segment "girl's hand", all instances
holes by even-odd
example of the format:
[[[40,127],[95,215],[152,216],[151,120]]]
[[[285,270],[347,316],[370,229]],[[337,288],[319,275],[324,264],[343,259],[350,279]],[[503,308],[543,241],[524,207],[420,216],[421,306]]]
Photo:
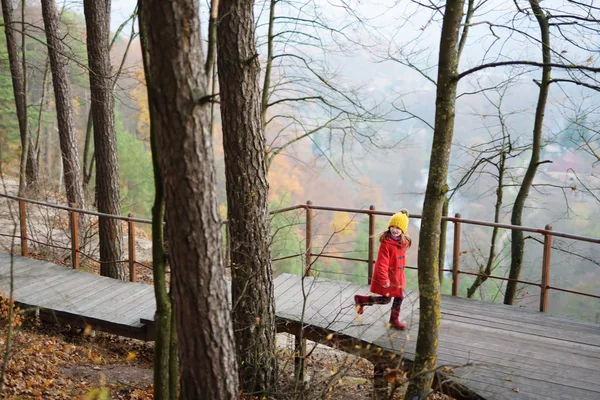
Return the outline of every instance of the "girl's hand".
[[[381,286],[384,288],[388,288],[392,285],[388,282],[384,284]]]

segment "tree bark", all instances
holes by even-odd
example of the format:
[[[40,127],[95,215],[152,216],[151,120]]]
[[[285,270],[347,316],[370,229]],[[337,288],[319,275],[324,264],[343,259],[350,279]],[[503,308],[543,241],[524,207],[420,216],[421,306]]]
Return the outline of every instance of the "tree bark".
[[[423,207],[423,213],[419,240],[418,263],[418,276],[420,296],[420,308],[419,329],[411,382],[405,395],[405,399],[426,399],[433,380],[433,373],[436,365],[440,323],[440,284],[438,274],[438,257],[440,234],[440,224],[444,200],[448,187],[446,183],[454,124],[457,83],[458,56],[457,52],[458,34],[463,14],[464,0],[448,0],[445,7],[441,34],[437,81],[435,127],[431,154],[428,180]]]
[[[149,100],[155,132],[166,206],[167,232],[175,306],[175,319],[181,369],[181,399],[235,399],[237,392],[237,374],[235,366],[234,343],[221,249],[221,227],[216,198],[216,178],[211,134],[208,129],[210,124],[209,103],[202,100],[208,93],[201,43],[198,0],[177,0],[166,2],[159,0],[141,0],[141,21],[146,35],[150,77],[161,76],[149,85]]]
[[[19,58],[16,31],[16,27],[14,27],[12,2],[9,0],[2,0],[2,9],[9,62],[18,121],[22,148],[22,166],[21,176],[22,182],[19,190],[21,195],[24,194],[27,186],[35,191],[38,180],[38,170],[35,155],[31,148],[31,140],[28,133],[27,103],[26,94],[26,83],[24,62]]]
[[[229,229],[231,241],[233,320],[241,390],[244,394],[262,396],[275,388],[277,374],[274,307],[268,206],[268,189],[265,138],[262,129],[259,82],[260,69],[254,34],[253,1],[220,0],[218,36],[218,63],[226,179]]]
[[[165,212],[164,193],[157,145],[156,124],[152,118],[157,115],[157,111],[152,108],[153,103],[149,106],[150,120],[150,140],[154,175],[155,191],[154,204],[152,210],[153,274],[153,281],[156,303],[156,310],[154,318],[155,324],[154,381],[154,395],[156,400],[177,399],[177,388],[170,389],[171,378],[171,366],[172,344],[171,335],[176,334],[176,330],[172,328],[172,307],[171,298],[167,290],[166,271],[167,257],[164,246],[164,228]],[[146,84],[149,98],[153,81],[150,70],[146,30],[140,19],[140,39]],[[177,356],[174,352],[174,365],[178,364]],[[144,12],[143,5],[140,4],[140,15]],[[173,380],[177,381],[179,376],[174,376]]]
[[[93,117],[94,142],[96,166],[96,190],[98,198],[98,212],[120,216],[120,198],[116,135],[114,119],[114,103],[112,77],[109,49],[110,19],[110,0],[84,0],[84,11],[86,23],[88,56],[92,113]],[[99,227],[101,275],[119,279],[126,279],[126,269],[124,263],[116,262],[121,259],[122,251],[122,233],[120,221],[112,218],[99,218]]]
[[[539,4],[539,0],[530,0],[529,2],[540,28],[543,60],[542,77],[539,87],[539,91],[534,123],[531,159],[520,187],[512,210],[511,225],[521,225],[524,206],[535,177],[539,163],[542,141],[543,124],[551,77],[551,57],[549,25],[546,14]],[[518,286],[518,281],[523,261],[524,241],[523,231],[512,230],[511,237],[511,265],[509,275],[510,280],[507,284],[504,300],[504,304],[513,304],[516,297]]]
[[[42,0],[41,4],[48,47],[48,55],[50,62],[55,99],[59,138],[64,170],[64,176],[67,200],[71,204],[75,204],[80,208],[85,208],[82,179],[79,163],[79,157],[75,129],[74,117],[70,82],[68,77],[67,60],[63,55],[64,49],[59,28],[59,18],[54,0]]]

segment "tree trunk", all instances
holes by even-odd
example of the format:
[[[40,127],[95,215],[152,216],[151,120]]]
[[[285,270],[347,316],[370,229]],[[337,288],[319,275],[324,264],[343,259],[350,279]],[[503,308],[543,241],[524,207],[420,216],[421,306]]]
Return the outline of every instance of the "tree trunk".
[[[232,311],[241,390],[244,394],[262,396],[275,389],[277,374],[274,307],[268,205],[268,189],[265,138],[262,129],[259,83],[260,69],[254,34],[253,1],[220,0],[218,36],[218,64],[226,180],[229,229],[231,239],[232,293],[234,307]]]
[[[41,4],[48,47],[48,55],[50,62],[55,99],[59,138],[64,168],[64,176],[67,200],[71,204],[75,204],[81,208],[85,208],[82,180],[79,162],[78,146],[77,146],[71,90],[67,67],[67,60],[64,56],[64,47],[61,40],[62,36],[60,32],[58,14],[54,0],[42,0]]]
[[[98,198],[98,211],[102,213],[117,215],[121,214],[120,203],[119,178],[116,136],[114,118],[114,103],[112,77],[109,50],[110,16],[110,0],[84,0],[84,11],[86,23],[88,56],[92,113],[93,117],[95,158],[96,162],[96,190]],[[99,218],[100,255],[101,263],[101,275],[119,279],[126,279],[126,269],[124,263],[116,262],[121,259],[122,251],[122,237],[121,224],[119,220],[110,218]]]
[[[197,0],[177,0],[166,2],[159,0],[141,0],[140,22],[145,32],[150,73],[149,100],[156,137],[166,207],[167,231],[174,297],[181,372],[181,399],[235,399],[237,392],[237,378],[233,340],[221,248],[221,227],[216,198],[216,179],[211,136],[209,130],[210,117],[209,112],[210,104],[201,100],[208,92],[203,60]]]
[[[9,0],[2,0],[2,9],[8,56],[11,74],[21,141],[22,156],[21,181],[19,190],[21,195],[23,195],[27,186],[31,189],[36,189],[38,178],[37,176],[38,170],[34,152],[30,150],[30,139],[28,133],[27,102],[26,95],[26,82],[24,61],[22,63],[19,57],[16,32],[23,29],[14,27],[12,2]]]
[[[261,103],[261,124],[263,132],[266,132],[267,126],[267,117],[268,103],[270,91],[270,83],[272,71],[274,39],[275,9],[276,4],[278,0],[270,0],[269,19],[267,42],[267,55],[265,67]]]
[[[167,290],[166,273],[167,258],[164,246],[164,234],[163,230],[165,209],[163,186],[157,147],[156,124],[152,118],[157,115],[157,111],[152,108],[153,102],[149,107],[150,119],[150,138],[154,176],[155,190],[154,204],[152,210],[153,275],[153,280],[156,303],[156,310],[154,318],[155,324],[154,381],[154,395],[156,400],[177,399],[177,389],[171,390],[170,384],[171,348],[171,334],[177,334],[172,327],[172,309],[171,298]],[[149,59],[147,41],[147,35],[144,24],[140,23],[140,38],[146,83],[149,98],[153,82],[149,67]],[[144,12],[143,6],[139,10],[140,14]],[[178,359],[175,354],[175,365]],[[173,378],[178,381],[178,376]]]
[[[37,193],[39,186],[39,164],[37,159],[37,155],[36,148],[33,142],[33,139],[30,133],[28,131],[27,138],[28,142],[27,151],[28,155],[27,159],[26,172],[26,178],[28,190],[29,193]]]
[[[488,258],[484,272],[480,270],[485,276],[478,276],[473,283],[467,290],[467,297],[472,298],[477,290],[488,278],[491,274],[493,269],[493,265],[496,258],[496,244],[499,231],[499,227],[494,227],[492,233]],[[498,177],[497,198],[495,208],[494,222],[497,223],[500,221],[500,217],[502,205],[504,181],[505,168],[507,151],[503,142],[498,169]]]
[[[440,224],[445,196],[448,189],[446,184],[454,124],[457,83],[457,50],[458,34],[463,14],[464,0],[448,0],[445,6],[441,35],[438,69],[436,101],[435,128],[430,160],[428,181],[424,201],[418,253],[418,276],[420,296],[420,308],[419,331],[411,382],[404,398],[412,400],[426,398],[431,386],[436,363],[440,325],[440,284],[438,274],[438,257],[440,234]]]
[[[541,149],[544,114],[548,97],[551,74],[551,57],[549,25],[546,14],[540,6],[538,0],[530,0],[529,2],[540,27],[542,47],[542,53],[544,66],[542,70],[542,79],[539,85],[539,92],[534,125],[532,150],[530,162],[518,192],[513,208],[511,218],[511,225],[522,225],[522,216],[526,201],[538,168]],[[511,239],[511,265],[509,275],[510,280],[507,284],[504,300],[504,304],[513,304],[517,293],[518,284],[515,280],[519,279],[523,261],[524,241],[523,231],[512,230]]]

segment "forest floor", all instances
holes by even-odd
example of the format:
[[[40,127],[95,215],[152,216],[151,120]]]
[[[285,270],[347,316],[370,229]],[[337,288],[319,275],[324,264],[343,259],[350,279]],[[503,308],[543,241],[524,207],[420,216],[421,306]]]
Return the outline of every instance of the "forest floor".
[[[39,323],[31,318],[25,318],[23,325],[13,330],[10,350],[1,398],[10,399],[153,399],[153,344],[98,332],[77,332],[66,326],[53,326]],[[372,365],[364,360],[324,346],[317,346],[307,363],[310,382],[305,393],[305,399],[328,399],[363,400],[372,399]],[[291,399],[294,391],[292,339],[286,334],[278,334],[278,346],[280,375],[278,393],[273,399]],[[7,330],[5,325],[0,330],[0,346],[3,355],[6,344]],[[450,399],[449,397],[433,393],[428,399]],[[393,399],[403,399],[400,389]],[[309,349],[316,344],[308,342]]]

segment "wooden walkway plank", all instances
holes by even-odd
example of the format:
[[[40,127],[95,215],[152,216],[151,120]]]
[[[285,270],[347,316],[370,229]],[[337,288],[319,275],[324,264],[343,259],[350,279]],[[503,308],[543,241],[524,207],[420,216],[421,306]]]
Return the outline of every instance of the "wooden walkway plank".
[[[124,323],[128,323],[131,321],[139,321],[139,312],[144,309],[150,307],[156,307],[153,288],[148,286],[147,288],[136,293],[123,301],[119,303],[119,307],[110,312],[100,314],[102,318],[114,321],[121,321]]]
[[[70,276],[58,281],[54,285],[43,288],[27,296],[28,301],[33,305],[39,305],[42,300],[44,304],[53,301],[57,298],[65,298],[65,296],[68,292],[89,284],[90,280],[86,273],[82,273],[78,274],[72,274]],[[72,279],[68,279],[72,277]]]
[[[563,340],[572,340],[578,337],[589,339],[598,339],[598,341],[590,344],[596,345],[600,344],[600,340],[597,337],[584,335],[597,331],[598,327],[593,325],[571,324],[570,325],[559,321],[549,315],[530,310],[522,310],[515,316],[511,314],[506,315],[510,310],[500,313],[492,309],[488,311],[483,308],[475,308],[468,306],[451,305],[455,301],[447,301],[442,307],[442,313],[451,316],[470,318],[474,320],[473,323],[485,323],[489,325],[496,323],[504,325],[506,329],[521,328],[525,328],[530,330],[532,334],[538,334]],[[574,326],[578,329],[573,331]],[[570,334],[568,338],[564,335]],[[575,337],[570,335],[575,333]]]
[[[30,284],[28,284],[15,288],[14,293],[14,297],[17,299],[22,298],[30,300],[33,296],[47,291],[51,291],[54,286],[62,284],[66,281],[71,281],[78,277],[74,274],[70,274],[68,270],[58,267],[62,270],[57,269],[57,273],[53,274],[46,269],[41,269],[38,274],[36,274],[35,280]],[[39,305],[34,303],[30,303],[30,305]]]
[[[306,320],[306,323],[312,325],[322,328],[328,329],[332,323],[348,319],[347,314],[352,316],[350,323],[354,321],[356,312],[355,313],[354,295],[368,293],[368,287],[365,285],[360,285],[353,283],[344,288],[332,298],[330,302],[317,313],[316,313],[310,318]]]
[[[71,309],[83,301],[90,296],[90,292],[94,292],[111,284],[110,280],[97,280],[88,278],[87,283],[76,287],[72,287],[54,298],[46,299],[44,303],[44,307],[51,309],[58,308],[66,311]]]
[[[457,341],[448,342],[447,338],[445,337],[439,341],[439,354],[448,356],[456,360],[461,360],[464,364],[468,363],[487,364],[502,367],[511,368],[514,375],[537,377],[536,379],[546,379],[557,382],[564,378],[564,384],[576,383],[581,387],[589,388],[598,386],[596,380],[592,376],[597,372],[588,368],[577,366],[567,366],[557,361],[536,360],[535,358],[531,358],[526,354],[519,355],[517,351],[513,354],[503,353],[501,349],[496,348],[492,349],[487,347],[490,343],[475,346],[472,341],[467,344],[464,338],[461,342]],[[565,368],[558,377],[557,374],[556,365],[561,365]],[[497,346],[507,348],[511,344],[507,342]],[[414,353],[411,348],[410,354]]]
[[[500,329],[506,331],[518,332],[535,336],[544,337],[561,341],[566,341],[594,346],[600,346],[600,339],[578,329],[574,331],[571,327],[568,331],[563,328],[543,327],[542,325],[517,323],[513,321],[505,321],[496,318],[471,315],[454,311],[452,312],[442,312],[443,317],[448,320],[467,323],[472,325]]]
[[[89,316],[93,315],[93,311],[101,310],[104,303],[110,299],[130,291],[129,287],[126,283],[116,280],[113,284],[89,295],[88,299],[80,304],[76,305],[72,312],[76,313],[83,316]]]
[[[122,309],[131,305],[131,303],[136,303],[137,298],[146,295],[148,291],[152,292],[152,288],[146,285],[130,285],[124,282],[122,286],[128,288],[125,290],[119,290],[119,293],[112,296],[104,302],[97,305],[97,307],[88,310],[89,313],[94,315],[101,319],[107,318],[117,315]]]
[[[14,270],[12,274],[8,270],[5,274],[4,271],[0,277],[0,284],[6,286],[6,290],[8,293],[10,284],[12,278],[13,285],[13,289],[20,287],[22,288],[29,284],[35,283],[35,279],[38,275],[38,265],[34,264],[29,264]]]
[[[509,368],[500,368],[496,365],[492,366],[484,365],[476,365],[463,368],[456,368],[454,375],[470,381],[476,381],[496,386],[498,388],[503,388],[506,395],[517,396],[513,388],[519,388],[519,394],[524,393],[531,393],[546,399],[593,399],[600,395],[599,391],[582,389],[571,385],[564,385],[558,384],[552,381],[544,381],[516,375],[512,373]]]
[[[547,327],[553,327],[561,329],[569,329],[577,327],[584,331],[593,332],[598,328],[598,325],[591,323],[561,316],[554,315],[550,313],[539,313],[538,311],[516,306],[511,306],[507,305],[451,296],[447,295],[442,295],[442,309],[449,311],[455,311],[466,312],[473,315],[487,315],[493,318],[498,318],[530,325],[541,325]]]
[[[543,357],[550,352],[559,353],[562,355],[571,354],[571,350],[569,346],[587,347],[589,352],[576,355],[582,357],[593,357],[597,359],[593,353],[600,349],[591,346],[568,343],[564,345],[558,340],[531,336],[512,331],[500,331],[484,327],[476,327],[466,324],[460,324],[453,321],[444,320],[443,325],[447,328],[451,326],[455,329],[450,333],[465,340],[477,341],[485,343],[490,342],[499,343],[506,342],[507,345],[511,345],[520,350],[522,349],[526,350],[530,346],[534,345],[542,347],[544,351],[537,354],[539,357]],[[504,350],[510,355],[510,348]],[[447,331],[442,333],[442,336],[447,335]],[[580,358],[580,362],[586,359]]]
[[[333,301],[335,297],[339,295],[340,292],[350,286],[350,282],[336,281],[320,281],[320,286],[321,293],[311,293],[309,300],[306,305],[304,320],[306,322],[319,315],[323,309]]]

